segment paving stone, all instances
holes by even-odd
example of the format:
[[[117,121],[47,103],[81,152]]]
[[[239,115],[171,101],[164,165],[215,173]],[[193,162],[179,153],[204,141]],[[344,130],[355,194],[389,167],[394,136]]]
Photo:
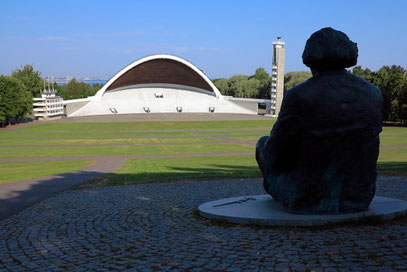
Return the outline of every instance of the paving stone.
[[[200,204],[213,200],[242,195],[264,194],[260,179],[159,183],[69,191],[44,201],[10,218],[0,222],[0,271],[144,271],[217,271],[221,270],[238,271],[305,271],[306,267],[318,271],[407,271],[407,260],[403,259],[407,250],[406,238],[407,228],[407,219],[401,219],[377,225],[356,224],[313,229],[301,228],[261,228],[217,223],[196,216],[196,209]],[[377,183],[377,195],[407,199],[407,178],[382,178]],[[381,263],[376,262],[375,257],[379,258]]]

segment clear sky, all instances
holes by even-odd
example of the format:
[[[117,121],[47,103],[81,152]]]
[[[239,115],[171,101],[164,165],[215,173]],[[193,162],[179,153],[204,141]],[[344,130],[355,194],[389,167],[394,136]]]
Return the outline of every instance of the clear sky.
[[[372,0],[324,0],[282,1],[264,0],[191,0],[187,1],[177,0],[90,1],[62,0],[46,1],[2,0],[0,12],[0,74],[8,75],[13,70],[21,65],[31,64],[44,75],[109,78],[128,64],[144,56],[157,53],[167,53],[176,55],[190,61],[204,71],[210,78],[227,77],[238,74],[252,75],[257,67],[262,67],[271,72],[272,42],[280,35],[286,43],[286,72],[309,70],[302,62],[301,56],[306,41],[312,33],[328,25],[344,32],[354,41],[358,43],[359,55],[358,65],[376,70],[385,65],[400,65],[407,68],[407,0],[380,1]]]

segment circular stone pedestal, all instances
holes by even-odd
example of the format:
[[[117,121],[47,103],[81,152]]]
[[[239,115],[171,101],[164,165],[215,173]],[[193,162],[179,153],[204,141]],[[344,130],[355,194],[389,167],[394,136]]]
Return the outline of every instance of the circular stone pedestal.
[[[276,201],[269,195],[255,195],[253,196],[244,196],[218,200],[205,203],[199,206],[199,213],[204,217],[215,220],[233,223],[253,225],[282,226],[318,226],[341,222],[342,221],[356,221],[365,217],[378,216],[384,220],[390,219],[407,214],[407,201],[391,198],[377,196],[373,198],[368,211],[364,212],[333,215],[314,215],[294,214],[284,211],[280,203]]]

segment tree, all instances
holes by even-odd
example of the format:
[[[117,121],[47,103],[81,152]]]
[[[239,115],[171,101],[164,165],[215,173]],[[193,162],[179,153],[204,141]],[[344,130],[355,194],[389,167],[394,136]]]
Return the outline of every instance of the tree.
[[[383,66],[380,70],[376,72],[374,77],[373,82],[382,92],[384,100],[383,111],[383,120],[388,121],[392,121],[404,123],[407,119],[407,78],[406,71],[403,67],[394,65],[390,67],[388,66]]]
[[[74,78],[66,85],[59,85],[56,87],[58,91],[58,95],[62,97],[65,100],[84,98],[89,97],[87,96],[92,96],[96,93],[98,89],[91,86],[90,85],[83,82],[79,82]]]
[[[236,97],[244,97],[245,89],[245,82],[248,81],[248,76],[244,75],[234,75],[236,76],[232,76],[229,80],[229,89],[227,95],[233,96]]]
[[[9,121],[18,118],[24,117],[31,112],[32,108],[32,94],[26,91],[26,86],[21,81],[16,78],[12,76],[0,76],[0,121]]]
[[[259,85],[257,89],[256,99],[257,98],[270,99],[271,84],[271,80],[270,76],[266,71],[264,68],[260,67],[261,68],[257,68],[254,75],[250,77],[250,78],[258,80],[260,84]]]
[[[360,66],[355,66],[352,70],[352,74],[356,75],[372,83],[373,83],[375,75],[375,73],[374,73],[369,69],[368,68],[364,69]]]
[[[352,73],[363,78],[377,86],[382,91],[383,99],[383,121],[401,122],[402,124],[406,124],[407,116],[407,71],[403,67],[394,65],[392,67],[384,66],[376,72],[373,72],[367,68],[363,69],[360,65],[353,68]]]
[[[34,67],[31,65],[26,65],[23,67],[18,68],[20,69],[16,69],[12,72],[12,76],[13,76],[21,81],[25,85],[26,91],[30,92],[31,93],[33,97],[39,97],[41,88],[43,88],[44,81],[40,76],[40,72],[38,71],[34,71]]]
[[[259,93],[259,89],[261,85],[261,81],[255,78],[252,78],[244,82],[243,89],[244,87],[243,97],[248,98],[257,98]]]
[[[262,82],[266,82],[270,77],[270,75],[266,72],[264,68],[260,67],[261,68],[257,68],[254,75],[249,78],[254,78]]]
[[[100,83],[96,83],[91,86],[93,90],[94,94],[95,93],[101,89],[101,88],[105,85]]]
[[[284,77],[284,92],[296,86],[297,85],[302,83],[312,77],[312,76],[311,72],[305,71],[293,71],[295,72],[290,72],[285,74]]]
[[[221,93],[223,95],[227,95],[227,94],[229,91],[229,80],[224,78],[221,78],[213,80],[214,85],[216,86]]]
[[[258,93],[257,97],[261,99],[270,99],[271,89],[271,78],[270,78],[266,81],[262,81],[260,86],[258,90],[259,90]]]

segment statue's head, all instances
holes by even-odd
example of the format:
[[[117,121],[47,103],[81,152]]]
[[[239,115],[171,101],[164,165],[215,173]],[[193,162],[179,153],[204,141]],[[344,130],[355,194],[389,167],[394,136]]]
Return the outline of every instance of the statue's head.
[[[306,43],[304,51],[302,56],[304,64],[314,70],[320,71],[324,70],[341,69],[353,66],[357,64],[358,51],[357,44],[351,41],[346,34],[342,32],[329,27],[320,30],[312,34]]]

